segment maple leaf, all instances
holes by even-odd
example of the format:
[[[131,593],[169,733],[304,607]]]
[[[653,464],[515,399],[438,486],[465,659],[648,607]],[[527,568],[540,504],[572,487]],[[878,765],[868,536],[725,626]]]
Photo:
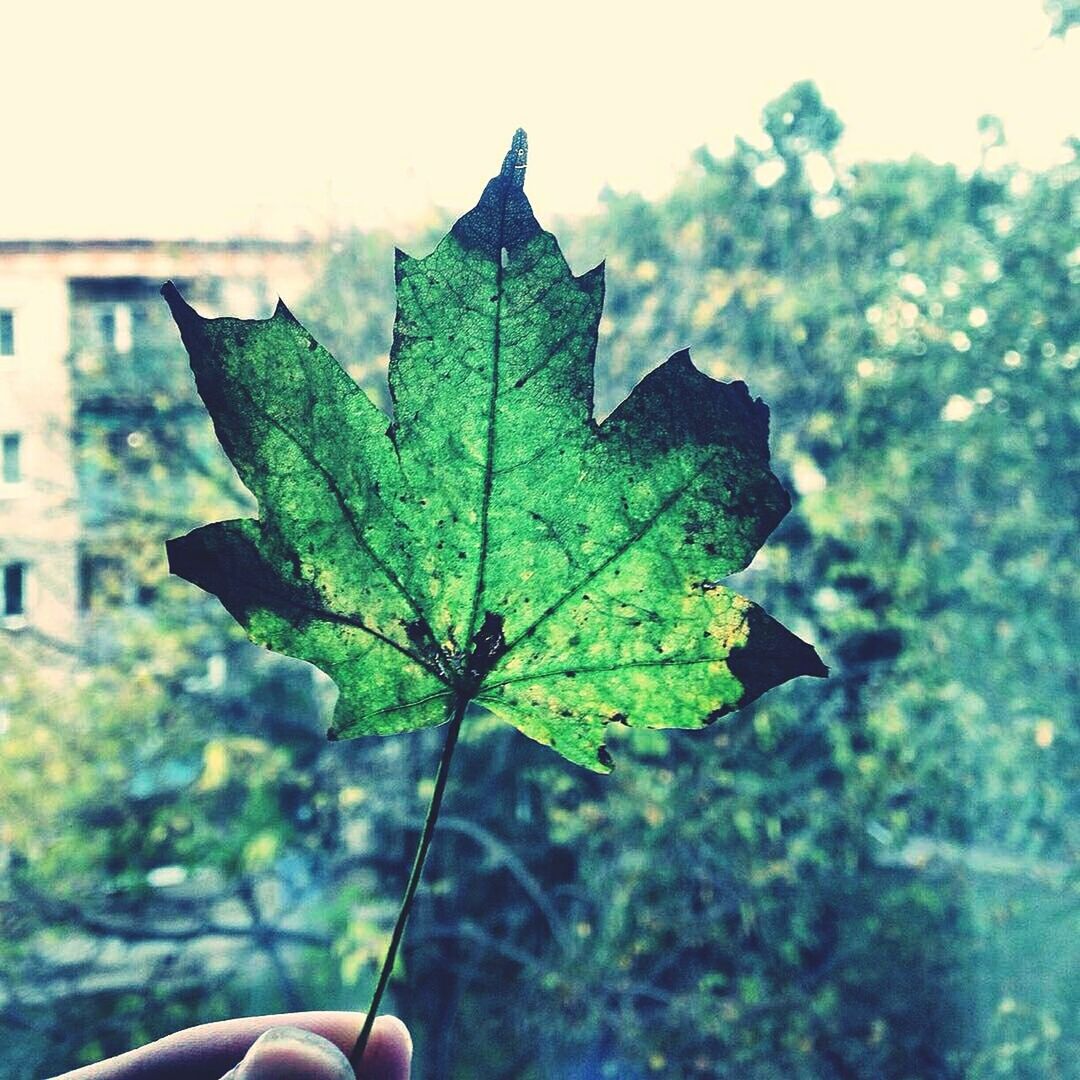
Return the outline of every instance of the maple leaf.
[[[341,690],[330,733],[334,739],[441,725],[475,702],[580,766],[607,772],[606,727],[615,721],[632,727],[701,728],[794,676],[827,674],[814,649],[718,580],[745,567],[789,508],[789,498],[769,469],[767,407],[740,382],[719,383],[697,370],[684,350],[657,367],[602,424],[593,417],[593,364],[603,296],[603,266],[575,278],[552,235],[540,229],[523,190],[527,144],[519,130],[498,176],[431,254],[419,259],[397,252],[398,307],[389,370],[392,422],[280,303],[269,320],[204,319],[168,284],[163,287],[221,442],[259,506],[259,519],[216,522],[168,543],[171,570],[217,596],[257,643],[316,664]]]

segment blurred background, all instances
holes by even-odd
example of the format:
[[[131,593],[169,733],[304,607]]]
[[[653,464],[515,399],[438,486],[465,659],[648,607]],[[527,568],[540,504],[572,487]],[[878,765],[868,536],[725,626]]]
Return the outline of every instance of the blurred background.
[[[418,1078],[1066,1078],[1080,1076],[1080,737],[1077,730],[1077,531],[1080,316],[1080,7],[1075,0],[801,5],[773,1],[755,8],[671,2],[644,18],[615,5],[555,4],[541,19],[482,4],[391,12],[261,6],[61,6],[5,15],[5,149],[0,196],[0,1077],[44,1077],[200,1021],[261,1011],[366,1006],[411,861],[440,745],[439,731],[329,745],[323,735],[335,690],[308,666],[251,647],[217,603],[165,571],[164,539],[252,508],[215,439],[158,288],[172,277],[206,314],[268,315],[278,294],[382,405],[393,318],[392,245],[423,254],[478,195],[518,123],[531,132],[531,200],[579,273],[606,259],[607,299],[598,348],[597,411],[607,413],[645,372],[684,345],[713,377],[744,380],[771,405],[774,468],[793,495],[793,511],[735,585],[820,649],[833,677],[790,684],[704,733],[626,732],[610,778],[585,773],[511,730],[468,724],[390,998],[416,1036]]]

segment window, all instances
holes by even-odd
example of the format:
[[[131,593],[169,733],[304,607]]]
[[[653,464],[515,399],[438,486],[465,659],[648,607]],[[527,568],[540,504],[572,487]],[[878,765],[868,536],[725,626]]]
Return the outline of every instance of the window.
[[[22,479],[21,450],[21,436],[17,433],[5,433],[0,440],[0,480],[6,485],[12,485],[20,483]]]
[[[10,310],[0,309],[0,356],[13,356],[15,352],[14,341],[14,313]]]
[[[99,311],[97,315],[99,338],[102,347],[109,350],[114,349],[116,330],[115,310],[111,309]]]
[[[125,303],[120,303],[115,306],[113,316],[113,336],[112,345],[116,352],[123,354],[129,353],[132,348],[133,315],[131,306]]]
[[[8,618],[24,616],[25,609],[26,564],[21,562],[12,562],[6,564],[3,569],[3,615]]]
[[[83,552],[80,558],[79,569],[79,597],[80,609],[85,613],[122,603],[123,595],[123,565],[120,559],[93,553]]]
[[[145,607],[153,604],[157,596],[157,588],[155,584],[139,580],[126,560],[122,558],[93,552],[84,551],[80,554],[78,575],[79,597],[79,609],[84,613],[91,613],[121,606],[132,606]]]
[[[98,309],[96,316],[99,346],[105,350],[123,354],[128,354],[132,350],[134,317],[131,305],[127,303],[116,303]]]

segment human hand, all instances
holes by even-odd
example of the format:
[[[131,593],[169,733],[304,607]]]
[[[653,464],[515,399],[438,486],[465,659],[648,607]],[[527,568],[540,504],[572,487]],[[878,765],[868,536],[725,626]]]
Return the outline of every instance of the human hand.
[[[364,1019],[361,1014],[345,1012],[306,1012],[235,1019],[188,1028],[130,1052],[61,1075],[53,1080],[297,1080],[409,1080],[412,1043],[406,1027],[394,1017],[380,1016],[376,1021],[360,1067],[355,1074],[345,1057],[352,1049]]]

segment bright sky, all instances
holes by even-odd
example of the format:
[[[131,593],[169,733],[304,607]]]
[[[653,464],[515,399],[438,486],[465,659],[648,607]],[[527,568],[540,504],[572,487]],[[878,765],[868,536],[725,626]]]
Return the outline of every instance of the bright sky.
[[[970,168],[978,161],[977,117],[1000,114],[1015,158],[1035,168],[1060,158],[1062,140],[1080,132],[1080,31],[1051,41],[1040,0],[664,0],[660,3],[556,0],[530,6],[504,2],[270,3],[97,0],[93,3],[7,4],[0,30],[0,238],[322,234],[330,225],[403,226],[423,219],[434,204],[458,213],[469,206],[497,167],[515,126],[527,127],[532,145],[528,189],[541,220],[591,209],[602,186],[662,194],[703,142],[724,153],[737,133],[754,140],[762,106],[799,78],[813,78],[847,127],[840,151],[845,161],[922,154]]]

